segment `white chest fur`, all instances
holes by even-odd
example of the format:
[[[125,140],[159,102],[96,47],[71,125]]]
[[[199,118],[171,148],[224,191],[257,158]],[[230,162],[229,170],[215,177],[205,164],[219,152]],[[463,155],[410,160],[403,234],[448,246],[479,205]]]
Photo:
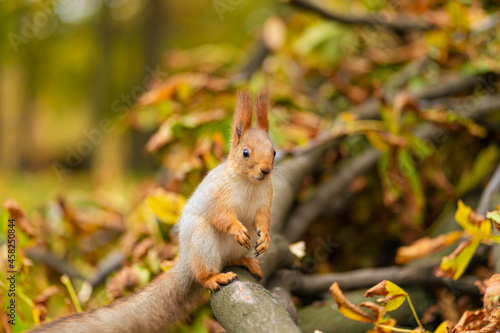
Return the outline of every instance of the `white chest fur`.
[[[239,181],[232,184],[232,188],[238,195],[233,196],[234,200],[233,204],[237,211],[238,220],[244,224],[247,228],[253,224],[256,215],[259,209],[263,207],[266,203],[267,188],[265,183],[257,183],[245,181]]]

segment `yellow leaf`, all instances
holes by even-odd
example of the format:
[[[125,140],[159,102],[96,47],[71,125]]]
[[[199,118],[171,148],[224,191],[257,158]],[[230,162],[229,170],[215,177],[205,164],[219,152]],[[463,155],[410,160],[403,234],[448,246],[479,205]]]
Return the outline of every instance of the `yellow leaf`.
[[[458,224],[464,228],[464,230],[468,231],[468,232],[473,234],[473,233],[478,230],[469,222],[469,217],[471,212],[471,208],[468,206],[464,204],[462,200],[458,200],[458,208],[455,214],[455,219]]]
[[[435,333],[446,333],[449,331],[446,328],[447,326],[451,328],[451,327],[455,326],[450,321],[446,320],[447,321],[442,322],[437,328],[434,332]]]
[[[448,256],[443,257],[440,267],[440,272],[438,272],[438,276],[452,276],[454,280],[458,279],[464,272],[468,265],[477,248],[481,241],[481,238],[476,237],[476,238],[464,242],[460,244],[454,252]]]
[[[147,204],[158,218],[160,220],[164,223],[169,224],[175,224],[182,213],[182,209],[186,203],[186,199],[181,195],[173,192],[169,192],[162,189],[157,189],[155,193],[151,195],[146,198]]]
[[[380,295],[387,297],[379,299],[377,301],[382,304],[387,311],[392,311],[398,308],[405,300],[408,295],[403,289],[394,283],[387,280],[383,280],[383,281],[371,288],[365,293],[365,297],[371,297],[375,295]]]
[[[383,152],[389,152],[391,148],[391,147],[383,138],[382,139],[378,133],[379,132],[372,131],[368,131],[365,133],[366,137],[372,146]]]
[[[386,302],[384,301],[384,306],[387,311],[392,311],[398,308],[405,300],[408,294],[400,287],[392,282],[390,281],[386,281],[386,288],[389,293],[388,294],[384,300],[387,300]]]

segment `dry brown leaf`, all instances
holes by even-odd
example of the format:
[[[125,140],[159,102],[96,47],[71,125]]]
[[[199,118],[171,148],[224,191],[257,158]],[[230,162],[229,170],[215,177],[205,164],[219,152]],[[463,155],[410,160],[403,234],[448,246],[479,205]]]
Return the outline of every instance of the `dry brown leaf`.
[[[9,211],[10,218],[15,219],[15,225],[21,230],[28,236],[32,238],[36,236],[36,232],[27,216],[26,212],[24,210],[14,199],[8,198],[4,203],[3,208]]]
[[[106,286],[106,290],[108,294],[111,299],[115,299],[122,296],[125,290],[133,290],[134,287],[138,285],[139,280],[137,275],[134,270],[130,267],[124,267],[116,274]]]
[[[470,330],[479,329],[483,326],[483,322],[486,317],[486,312],[483,310],[478,310],[474,311],[466,310],[463,314],[456,326],[450,332],[457,333],[462,332],[465,330]]]
[[[177,246],[174,245],[169,243],[161,243],[158,247],[158,256],[160,260],[172,260],[175,258],[177,251]]]
[[[479,330],[479,333],[492,333],[497,332],[500,328],[500,308],[497,308],[490,316],[488,319],[489,323],[484,327]]]
[[[395,298],[405,297],[408,295],[401,293],[403,294],[399,294],[389,295],[383,298],[377,299],[377,303],[378,302],[385,305],[386,304],[393,300],[397,299]]]
[[[494,309],[499,307],[500,301],[500,274],[495,274],[485,283],[484,296],[483,301],[485,310],[489,312],[493,311]]]
[[[351,319],[363,322],[372,323],[374,322],[374,319],[369,316],[359,308],[346,299],[339,287],[336,281],[329,289],[332,295],[338,306],[340,312],[345,316]]]
[[[172,140],[173,136],[172,129],[173,125],[179,120],[179,117],[174,115],[161,124],[159,128],[150,139],[149,139],[144,148],[146,152],[151,154],[155,153],[162,147]]]
[[[136,244],[133,250],[132,251],[132,258],[133,262],[137,262],[145,256],[149,250],[151,248],[154,246],[154,242],[152,238],[147,238]]]
[[[351,84],[343,78],[339,76],[335,76],[331,78],[331,79],[337,89],[338,89],[352,101],[356,103],[361,103],[366,100],[369,96],[369,92],[365,89],[361,87],[357,86]]]
[[[398,92],[394,99],[394,109],[397,114],[401,114],[404,109],[409,109],[413,111],[418,111],[419,109],[418,104],[415,98],[411,96],[408,92],[404,91]]]
[[[365,297],[368,298],[378,295],[384,296],[389,294],[389,293],[386,288],[387,280],[384,280],[382,281],[373,287],[367,290],[365,294]]]
[[[382,320],[385,317],[386,311],[384,307],[370,301],[365,301],[360,304],[360,307],[365,307],[371,310],[372,312],[373,317],[375,318],[377,322]]]
[[[483,215],[477,213],[473,210],[471,210],[469,214],[469,221],[474,224],[479,225],[484,221],[486,220],[486,217]]]
[[[219,91],[226,88],[228,84],[228,80],[209,76],[204,74],[196,73],[183,73],[172,76],[168,79],[162,84],[161,84],[142,95],[137,101],[137,106],[145,106],[157,103],[172,98],[177,89],[181,84],[185,84],[192,88],[197,89],[206,88],[210,90]]]
[[[191,112],[187,115],[182,118],[181,121],[185,126],[190,127],[196,127],[203,124],[219,120],[226,116],[226,109],[218,108],[219,109],[214,109],[206,111],[198,112]]]
[[[424,237],[407,246],[400,247],[397,251],[395,262],[399,264],[404,264],[414,260],[431,254],[443,249],[459,240],[463,235],[463,231],[455,231],[445,234],[441,235],[435,238]]]
[[[6,311],[0,311],[0,321],[2,325],[0,326],[4,328],[4,332],[7,333],[12,333],[13,331],[13,325],[12,325],[8,322],[11,320]]]
[[[60,289],[56,286],[49,286],[49,287],[45,289],[42,293],[36,296],[33,300],[33,311],[38,314],[41,323],[45,321],[48,310],[48,303],[51,297],[55,294],[60,292]]]
[[[405,62],[421,58],[427,54],[427,48],[422,41],[418,41],[406,45],[390,49],[387,48],[383,49],[378,49],[372,48],[367,51],[367,57],[373,62],[377,64],[381,64],[398,63]]]

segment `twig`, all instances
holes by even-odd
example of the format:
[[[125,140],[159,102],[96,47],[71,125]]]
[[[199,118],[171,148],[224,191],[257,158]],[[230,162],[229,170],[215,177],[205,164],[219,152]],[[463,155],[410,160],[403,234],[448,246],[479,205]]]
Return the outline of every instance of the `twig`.
[[[381,155],[380,151],[372,147],[355,159],[343,165],[333,179],[321,186],[315,196],[306,202],[300,205],[291,215],[285,231],[285,235],[290,242],[293,243],[299,240],[307,229],[312,221],[319,216],[324,209],[328,206],[332,198],[345,191],[349,184],[360,175],[372,168]]]
[[[499,202],[494,202],[493,197],[500,198],[500,164],[499,164],[491,179],[488,183],[486,187],[481,196],[477,210],[478,213],[484,215],[489,209],[494,209]],[[495,244],[491,247],[493,252],[492,254],[495,259],[495,267],[494,267],[496,274],[500,273],[500,245]],[[493,233],[498,234],[497,228],[493,228]]]
[[[247,81],[251,77],[253,73],[259,69],[265,59],[272,51],[267,47],[262,38],[259,38],[255,47],[253,51],[250,56],[245,63],[241,68],[236,75],[233,76],[232,81],[236,82],[243,81]]]
[[[419,31],[425,31],[438,28],[436,26],[428,22],[422,21],[416,21],[409,17],[397,17],[396,19],[388,20],[380,15],[379,14],[375,14],[368,16],[355,16],[335,13],[320,7],[306,0],[288,0],[287,2],[295,6],[315,13],[327,19],[337,21],[337,22],[349,25],[358,25],[381,26],[396,32]]]
[[[421,266],[399,266],[376,268],[354,270],[347,272],[339,273],[315,274],[305,275],[296,271],[289,271],[282,276],[286,281],[290,281],[292,291],[298,295],[316,295],[327,291],[330,286],[336,281],[342,290],[349,290],[367,288],[372,286],[389,277],[392,282],[402,286],[411,286],[415,285],[428,286],[436,285],[439,286],[444,286],[456,292],[466,293],[478,295],[480,290],[473,284],[478,278],[471,276],[465,276],[456,281],[438,278],[433,273],[437,262],[431,262]]]
[[[422,103],[423,100],[434,100],[436,99],[470,93],[480,88],[493,91],[495,83],[500,80],[500,75],[493,72],[489,72],[484,74],[464,77],[455,80],[445,81],[439,83],[418,91],[409,93],[412,97],[418,100]],[[369,119],[376,118],[381,105],[379,100],[374,97],[351,109],[350,111],[362,119]],[[497,107],[498,103],[492,99],[491,103]],[[480,99],[488,98],[488,96],[484,96]]]
[[[27,257],[35,261],[43,263],[61,275],[66,275],[72,279],[77,279],[86,280],[85,276],[84,276],[64,260],[56,258],[48,251],[35,248],[24,249]]]
[[[485,215],[488,210],[494,209],[497,203],[492,202],[492,196],[500,194],[500,163],[496,169],[490,181],[489,181],[480,198],[479,205],[478,203],[477,213]]]
[[[121,268],[123,263],[124,258],[124,254],[120,251],[114,251],[110,253],[104,258],[100,262],[95,271],[94,276],[90,282],[92,287],[96,288],[95,287],[105,282],[106,278],[111,274]]]

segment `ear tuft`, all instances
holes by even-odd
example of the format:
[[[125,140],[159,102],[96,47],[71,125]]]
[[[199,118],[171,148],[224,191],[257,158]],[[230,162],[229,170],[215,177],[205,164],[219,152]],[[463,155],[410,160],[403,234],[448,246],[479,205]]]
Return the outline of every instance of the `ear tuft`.
[[[258,92],[256,100],[256,113],[257,127],[266,131],[267,133],[269,130],[268,114],[269,104],[269,97],[267,89],[263,89]]]
[[[236,147],[239,143],[242,137],[247,130],[251,127],[252,115],[253,111],[252,98],[249,92],[245,91],[239,91],[236,95],[236,108],[234,116],[233,128],[232,133],[232,147]]]

